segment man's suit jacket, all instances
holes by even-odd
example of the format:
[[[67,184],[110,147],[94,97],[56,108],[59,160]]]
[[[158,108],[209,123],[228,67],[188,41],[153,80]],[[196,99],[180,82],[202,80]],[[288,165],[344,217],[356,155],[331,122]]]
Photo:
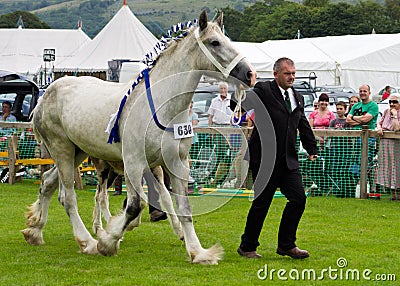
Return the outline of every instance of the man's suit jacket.
[[[297,107],[291,113],[287,110],[282,93],[278,86],[277,82],[275,80],[271,81],[259,82],[254,86],[254,92],[248,96],[257,96],[267,110],[271,119],[275,131],[276,147],[276,162],[279,160],[286,160],[288,168],[292,170],[299,168],[298,157],[296,150],[296,145],[297,131],[299,131],[301,141],[308,154],[312,155],[316,155],[318,151],[316,141],[312,130],[307,119],[304,114],[304,99],[300,93],[293,89]],[[250,157],[251,164],[260,164],[261,160],[261,141],[259,133],[256,126],[264,122],[257,122],[257,109],[262,110],[255,105],[255,119],[256,125],[254,129],[249,143]]]

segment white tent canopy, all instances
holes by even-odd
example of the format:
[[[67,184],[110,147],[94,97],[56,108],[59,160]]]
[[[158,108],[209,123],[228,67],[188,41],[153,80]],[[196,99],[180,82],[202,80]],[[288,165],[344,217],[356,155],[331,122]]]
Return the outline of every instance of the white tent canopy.
[[[37,73],[41,66],[44,66],[43,55],[44,49],[55,49],[55,65],[66,58],[71,57],[85,44],[91,40],[82,30],[66,30],[44,29],[19,29],[0,29],[0,69],[7,70],[27,75],[33,75]]]
[[[316,73],[318,77],[318,81],[323,81],[328,80],[334,75],[335,65],[335,61],[330,57],[315,47],[311,44],[301,40],[295,39],[293,40],[267,41],[262,43],[262,48],[265,53],[267,53],[275,62],[277,58],[286,57],[290,58],[296,63],[296,76],[306,77],[312,72]],[[270,76],[273,76],[271,68]]]
[[[260,77],[273,77],[273,64],[279,57],[290,57],[295,63],[298,77],[308,76],[312,72],[316,72],[318,85],[337,84],[348,86],[357,90],[359,86],[366,83],[370,85],[373,93],[378,91],[388,84],[396,86],[400,85],[400,34],[369,34],[367,35],[351,35],[300,39],[273,41],[268,41],[261,43],[251,43],[235,42],[234,44],[241,53],[245,55],[255,68]]]
[[[373,93],[378,91],[388,84],[395,85],[400,85],[400,34],[369,34],[365,35],[351,35],[302,39],[311,43],[330,57],[334,59],[337,63],[336,78],[326,84],[334,83],[352,87],[357,90],[360,85],[365,84],[369,84]]]
[[[151,50],[157,42],[156,38],[134,15],[127,5],[123,5],[110,21],[91,42],[84,46],[77,55],[58,64],[55,69],[57,71],[108,71],[108,61],[121,59],[128,60],[139,61],[143,59],[145,54]]]

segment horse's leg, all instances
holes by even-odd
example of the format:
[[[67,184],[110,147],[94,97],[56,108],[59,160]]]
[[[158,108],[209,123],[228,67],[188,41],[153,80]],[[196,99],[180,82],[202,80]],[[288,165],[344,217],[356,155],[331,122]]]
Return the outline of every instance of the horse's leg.
[[[25,214],[27,219],[26,224],[29,227],[21,231],[23,234],[27,242],[32,245],[39,245],[44,244],[42,230],[46,223],[48,215],[48,209],[50,204],[50,200],[55,191],[57,187],[58,181],[58,172],[56,166],[46,171],[42,176],[40,190],[38,196],[38,200],[29,207],[29,211]]]
[[[96,235],[98,230],[103,228],[102,223],[102,213],[107,223],[110,220],[111,216],[109,209],[108,193],[107,190],[109,186],[108,182],[110,182],[109,178],[112,171],[110,165],[106,161],[95,158],[91,158],[91,159],[95,166],[97,174],[98,179],[98,183],[95,196],[95,206],[93,212],[93,230]]]
[[[181,178],[189,178],[189,170],[187,162],[183,161],[175,164],[170,165],[175,167],[174,174],[169,172],[173,191],[175,195],[176,205],[177,203],[178,216],[182,226],[186,248],[192,262],[202,264],[218,264],[218,261],[222,259],[223,251],[222,246],[216,245],[208,249],[204,249],[201,245],[194,228],[191,209],[188,196],[187,195],[187,180]]]
[[[60,182],[60,194],[59,199],[66,211],[66,212],[70,219],[72,226],[75,239],[79,246],[82,253],[89,254],[98,254],[97,247],[97,242],[90,234],[86,228],[78,212],[76,194],[74,190],[74,175],[75,169],[84,159],[87,156],[84,152],[77,150],[75,145],[66,143],[65,141],[54,140],[50,149],[52,156],[57,166]]]
[[[146,202],[141,198],[145,197],[141,183],[141,179],[143,174],[143,168],[137,167],[135,171],[128,176],[125,171],[125,180],[127,192],[127,205],[122,214],[112,217],[107,225],[105,230],[99,230],[98,235],[99,240],[98,243],[97,248],[100,253],[107,256],[116,255],[119,248],[120,241],[122,238],[125,232],[140,224],[141,211],[145,208]]]
[[[155,186],[156,191],[160,194],[160,198],[163,206],[167,212],[169,217],[170,223],[175,233],[179,238],[179,239],[183,240],[183,234],[179,219],[178,218],[175,212],[172,200],[168,190],[164,184],[163,171],[160,165],[157,167],[152,169],[152,172],[156,179]]]

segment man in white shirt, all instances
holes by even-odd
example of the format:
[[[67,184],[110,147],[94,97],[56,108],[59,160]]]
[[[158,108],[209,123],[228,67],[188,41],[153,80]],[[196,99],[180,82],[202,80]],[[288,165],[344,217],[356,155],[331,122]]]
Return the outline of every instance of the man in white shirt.
[[[230,96],[228,93],[228,84],[225,82],[221,82],[219,85],[219,95],[211,101],[211,105],[208,111],[209,117],[209,126],[230,125],[230,120],[232,113],[230,106]]]
[[[230,108],[230,96],[228,93],[228,84],[225,82],[221,82],[219,85],[219,95],[211,101],[210,107],[208,111],[209,117],[209,126],[230,127],[230,122],[231,116],[233,112]],[[231,160],[231,153],[229,148],[229,144],[227,140],[227,134],[215,134],[213,137],[216,146],[215,150],[217,158],[217,162],[218,166],[214,178],[214,186],[222,185],[230,166]]]

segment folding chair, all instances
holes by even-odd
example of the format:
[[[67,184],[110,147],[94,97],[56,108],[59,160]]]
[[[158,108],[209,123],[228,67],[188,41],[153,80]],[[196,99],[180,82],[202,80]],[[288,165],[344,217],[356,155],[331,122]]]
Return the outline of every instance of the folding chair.
[[[212,147],[201,147],[198,154],[197,158],[191,160],[192,164],[190,172],[191,177],[198,183],[206,183],[213,171],[216,166],[217,162],[217,158],[215,152],[215,145]]]

